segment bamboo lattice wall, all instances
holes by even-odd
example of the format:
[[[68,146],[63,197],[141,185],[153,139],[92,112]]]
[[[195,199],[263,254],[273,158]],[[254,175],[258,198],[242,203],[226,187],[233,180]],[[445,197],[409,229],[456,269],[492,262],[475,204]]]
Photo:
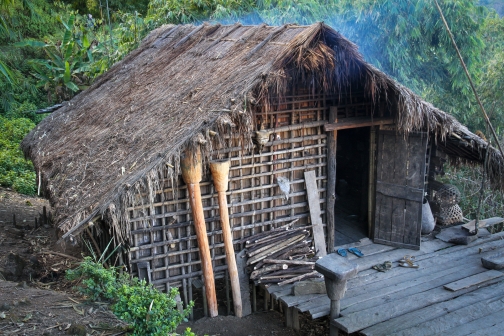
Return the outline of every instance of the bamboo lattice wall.
[[[211,159],[231,159],[231,168],[229,178],[228,205],[236,253],[244,248],[244,238],[298,219],[297,225],[309,224],[309,211],[303,173],[311,169],[316,172],[323,223],[326,224],[325,209],[327,176],[326,171],[327,158],[326,137],[323,126],[327,122],[329,105],[339,105],[338,119],[370,115],[383,116],[383,105],[362,104],[362,96],[332,97],[306,92],[298,95],[284,97],[281,103],[266,107],[257,105],[255,110],[257,128],[271,131],[270,141],[264,145],[261,151],[242,148],[237,138],[227,139],[226,149],[211,153]],[[133,272],[137,271],[136,265],[140,262],[150,262],[151,281],[158,289],[166,291],[170,287],[181,287],[185,303],[192,299],[192,282],[202,277],[196,237],[191,218],[186,186],[180,177],[174,182],[175,190],[170,179],[163,180],[163,190],[157,193],[155,204],[149,204],[147,196],[129,209],[131,230],[130,266]],[[217,196],[208,171],[200,183],[205,218],[215,278],[223,277],[226,269],[224,248],[218,214]],[[290,181],[290,191],[288,201],[281,191],[275,179],[281,175]]]
[[[229,211],[236,253],[244,248],[241,239],[299,218],[298,225],[308,224],[309,212],[304,182],[304,171],[315,169],[322,208],[324,210],[326,177],[326,151],[324,126],[327,110],[322,95],[305,95],[285,97],[284,104],[273,106],[273,111],[263,112],[261,106],[257,107],[256,116],[257,123],[274,132],[261,152],[240,147],[239,139],[228,139],[227,150],[212,152],[212,159],[230,158],[231,162],[228,196]],[[129,209],[131,237],[130,264],[134,273],[137,269],[135,265],[146,260],[150,263],[152,283],[161,290],[166,290],[170,287],[182,287],[185,303],[192,298],[192,281],[202,276],[197,243],[187,196],[187,188],[180,177],[175,182],[175,191],[170,179],[163,180],[163,190],[157,193],[155,204],[149,204],[147,196]],[[218,213],[217,195],[214,189],[210,174],[207,172],[200,184],[211,254],[216,278],[222,277],[226,269],[225,256]],[[288,201],[280,190],[276,181],[277,176],[284,176],[290,180],[290,191]]]

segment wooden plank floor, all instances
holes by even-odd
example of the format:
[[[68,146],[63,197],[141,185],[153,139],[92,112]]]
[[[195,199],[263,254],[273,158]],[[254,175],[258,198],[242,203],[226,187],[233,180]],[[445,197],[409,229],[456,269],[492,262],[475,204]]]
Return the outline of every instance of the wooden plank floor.
[[[347,258],[358,265],[359,271],[358,275],[349,281],[347,292],[341,302],[341,317],[331,322],[346,333],[359,332],[363,335],[481,335],[487,335],[482,329],[499,330],[495,335],[499,334],[504,326],[501,318],[504,314],[504,273],[499,271],[502,276],[492,271],[490,277],[487,269],[481,266],[481,258],[504,250],[504,232],[480,238],[468,245],[455,245],[435,239],[422,242],[421,249],[417,251],[397,248],[372,243],[368,238],[362,239],[357,243],[349,244],[342,247],[357,246],[365,255],[362,259],[350,254]],[[313,319],[329,315],[330,302],[326,294],[316,294],[300,296],[292,296],[291,291],[292,285],[280,287],[275,285],[267,288],[272,297],[282,302],[285,306],[294,308],[301,312],[308,312]],[[405,255],[413,255],[420,268],[408,268],[400,267],[397,262]],[[394,264],[392,269],[384,273],[373,270],[371,266],[390,260]],[[444,289],[444,286],[456,283],[464,286],[451,286],[453,290]]]
[[[346,215],[341,213],[336,215],[335,234],[335,246],[338,246],[351,243],[356,242],[366,237],[367,233],[367,229],[365,223],[359,221],[351,215]]]

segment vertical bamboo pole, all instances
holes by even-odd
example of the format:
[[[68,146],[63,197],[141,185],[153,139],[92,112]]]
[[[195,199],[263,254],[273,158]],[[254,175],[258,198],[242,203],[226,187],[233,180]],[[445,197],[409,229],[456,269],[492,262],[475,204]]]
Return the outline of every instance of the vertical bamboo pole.
[[[202,178],[201,155],[198,147],[196,152],[186,150],[185,154],[181,161],[182,178],[187,185],[189,200],[192,212],[193,218],[200,254],[205,287],[206,296],[208,305],[208,309],[210,317],[214,317],[218,316],[218,312],[215,286],[213,270],[208,241],[202,204],[200,187],[199,183]]]
[[[210,169],[213,177],[215,189],[218,193],[219,212],[220,216],[227,262],[231,284],[235,316],[242,318],[242,302],[238,272],[233,245],[233,238],[229,221],[228,206],[226,196],[226,192],[228,188],[228,179],[230,164],[230,160],[225,161],[214,161],[210,163]]]

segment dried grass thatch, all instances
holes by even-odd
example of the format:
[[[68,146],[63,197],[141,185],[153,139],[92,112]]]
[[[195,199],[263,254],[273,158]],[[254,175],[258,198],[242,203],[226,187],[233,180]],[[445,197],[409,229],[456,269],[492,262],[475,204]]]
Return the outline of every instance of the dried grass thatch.
[[[160,173],[177,176],[180,156],[186,146],[205,143],[207,150],[222,146],[219,136],[211,137],[214,131],[222,136],[239,133],[243,139],[243,146],[250,146],[250,133],[254,127],[250,106],[252,100],[265,104],[281,99],[293,81],[302,81],[304,85],[313,85],[329,93],[344,94],[358,81],[372,100],[394,96],[400,109],[395,118],[400,130],[405,133],[417,130],[428,130],[450,155],[471,162],[482,162],[487,145],[453,118],[429,104],[364,61],[356,46],[326,25],[318,23],[310,26],[286,25],[281,27],[239,25],[166,25],[151,32],[138,48],[97,80],[94,84],[44,120],[24,139],[22,146],[26,155],[31,158],[55,209],[55,218],[65,237],[71,237],[79,233],[86,223],[99,216],[105,216],[120,241],[126,238],[127,206],[138,192],[148,193],[153,201]],[[503,186],[500,171],[504,159],[492,149],[491,162],[494,185]]]

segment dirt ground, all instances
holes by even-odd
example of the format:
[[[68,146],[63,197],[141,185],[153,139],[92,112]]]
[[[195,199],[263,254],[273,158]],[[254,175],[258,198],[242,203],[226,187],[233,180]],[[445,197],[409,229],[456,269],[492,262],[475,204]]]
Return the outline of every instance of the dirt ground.
[[[82,249],[78,246],[61,246],[56,243],[58,237],[50,222],[50,207],[48,202],[41,198],[24,196],[0,187],[0,335],[127,335],[126,325],[112,314],[104,303],[89,303],[71,288],[75,285],[64,279],[65,270],[76,267],[82,256]],[[221,316],[214,318],[203,318],[185,323],[176,330],[180,333],[188,327],[198,335],[267,336],[311,336],[328,334],[327,319],[311,320],[308,316],[300,315],[301,330],[297,332],[284,326],[284,318],[279,311],[259,311],[241,319],[231,316]],[[46,207],[46,216],[43,216],[43,207]],[[259,301],[258,306],[263,307]]]

